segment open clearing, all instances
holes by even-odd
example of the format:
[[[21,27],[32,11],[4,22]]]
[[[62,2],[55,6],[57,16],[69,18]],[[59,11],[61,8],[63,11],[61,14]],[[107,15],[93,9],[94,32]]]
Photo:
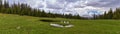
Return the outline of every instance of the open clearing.
[[[72,19],[58,18],[46,18],[40,17],[42,18],[38,17],[24,16],[15,15],[11,14],[0,14],[0,34],[120,34],[120,20],[82,20]],[[54,27],[50,26],[50,22],[44,22],[39,20],[41,19],[46,19],[55,20],[62,21],[60,20],[70,21],[70,23],[74,25],[74,27],[68,28],[62,28]]]

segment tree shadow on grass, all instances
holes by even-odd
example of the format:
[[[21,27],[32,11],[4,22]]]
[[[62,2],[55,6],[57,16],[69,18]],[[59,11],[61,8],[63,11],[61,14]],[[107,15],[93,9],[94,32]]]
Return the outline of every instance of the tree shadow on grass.
[[[46,22],[60,22],[58,20],[54,20],[46,19],[42,19],[39,21]]]

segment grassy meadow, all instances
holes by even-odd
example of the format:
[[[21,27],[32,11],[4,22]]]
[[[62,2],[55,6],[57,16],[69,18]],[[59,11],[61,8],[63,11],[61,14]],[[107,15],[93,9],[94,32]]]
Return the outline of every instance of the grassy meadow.
[[[51,18],[37,17],[26,16],[22,16],[10,14],[1,14],[0,12],[0,34],[120,34],[120,20],[82,20],[72,19],[58,18]],[[66,21],[70,21],[70,23],[74,25],[74,27],[68,28],[61,28],[50,26],[50,22],[44,22],[39,20],[44,19],[56,20],[61,21],[65,20]],[[17,28],[20,27],[19,29]]]

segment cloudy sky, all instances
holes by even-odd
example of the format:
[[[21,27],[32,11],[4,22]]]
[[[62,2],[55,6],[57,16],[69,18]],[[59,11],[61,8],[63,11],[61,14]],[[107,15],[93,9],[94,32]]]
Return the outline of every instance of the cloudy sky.
[[[109,10],[107,9],[111,8],[115,9],[116,7],[120,7],[120,0],[6,0],[9,1],[10,4],[15,3],[19,3],[17,2],[24,3],[25,3],[29,5],[33,8],[37,8],[47,11],[45,12],[49,12],[49,11],[53,13],[62,13],[69,14],[69,13],[73,14],[77,14],[84,15],[88,14],[89,11],[97,11],[97,13],[104,13],[102,12]]]

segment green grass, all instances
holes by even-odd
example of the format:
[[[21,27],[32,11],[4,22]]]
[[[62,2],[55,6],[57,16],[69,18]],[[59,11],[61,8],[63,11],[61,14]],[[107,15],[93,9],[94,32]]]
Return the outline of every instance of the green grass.
[[[0,34],[120,34],[120,20],[83,20],[71,19],[57,18],[46,18],[40,17],[42,18],[36,17],[26,16],[22,16],[10,14],[0,14]],[[75,26],[71,28],[61,28],[53,27],[49,25],[51,23],[47,22],[43,22],[39,20],[41,19],[45,19],[56,20],[60,20],[60,21],[62,20],[71,21],[69,22]],[[22,27],[19,29],[17,29],[18,26]]]

